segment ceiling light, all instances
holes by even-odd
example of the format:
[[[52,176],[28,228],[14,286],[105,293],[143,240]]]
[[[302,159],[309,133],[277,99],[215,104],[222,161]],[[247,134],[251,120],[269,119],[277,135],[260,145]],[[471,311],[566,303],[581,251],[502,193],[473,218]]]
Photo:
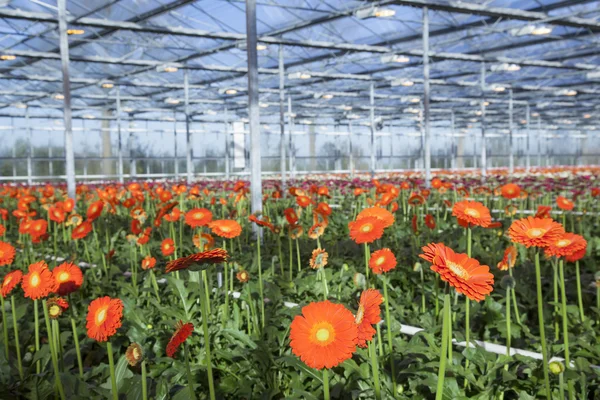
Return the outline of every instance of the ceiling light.
[[[167,98],[166,100],[165,98],[165,103],[169,104],[176,105],[180,103],[180,100],[173,98]]]
[[[495,92],[504,92],[506,89],[507,88],[501,85],[492,85],[492,90]]]
[[[256,49],[257,47],[257,51],[263,51],[267,49],[268,48],[267,45],[259,43],[258,45],[257,43]]]
[[[307,119],[303,119],[298,121],[300,124],[309,125],[313,124],[313,122],[312,121]]]
[[[226,89],[224,93],[228,95],[233,95],[237,94],[238,91],[236,89],[230,88],[228,89]]]
[[[509,72],[513,72],[518,71],[522,68],[517,64],[501,63],[503,64],[496,64],[491,66],[490,70],[493,72],[504,72],[502,71]]]
[[[95,116],[90,114],[87,114],[82,116],[84,119],[93,119],[97,118]]]
[[[591,118],[591,114],[584,114],[583,117],[585,119],[589,119]]]
[[[269,104],[265,103],[259,103],[259,107],[264,108],[268,108],[269,106]]]
[[[15,55],[7,54],[3,54],[1,55],[0,56],[0,60],[5,61],[10,61],[16,59],[16,57]]]
[[[24,103],[20,102],[14,104],[14,107],[20,109],[26,109],[27,107],[28,106]]]
[[[296,72],[288,74],[288,79],[309,79],[312,77],[311,74],[310,74],[306,72]]]
[[[353,109],[353,107],[348,105],[344,105],[340,106],[341,109],[345,111],[349,111]]]
[[[482,115],[482,111],[479,110],[475,112],[475,115],[480,116]]]
[[[526,124],[527,122],[527,120],[525,119],[523,119],[521,120],[520,121],[521,124]]]
[[[553,30],[553,28],[548,26],[538,26],[534,28],[531,33],[533,35],[546,35],[550,34]]]
[[[555,94],[559,96],[575,96],[579,93],[575,90],[571,89],[562,89],[564,90],[557,91]]]
[[[332,94],[326,94],[322,95],[322,98],[326,100],[329,100],[333,98],[335,96]]]
[[[530,115],[533,117],[538,117],[541,115],[537,112],[535,112]]]
[[[384,63],[407,63],[411,60],[410,59],[409,57],[402,55],[393,54],[389,55],[385,55],[381,57],[381,62]]]
[[[160,65],[156,67],[157,72],[160,72],[173,73],[178,71],[178,67],[171,65],[166,64],[164,65]]]
[[[408,108],[404,109],[404,112],[409,113],[416,114],[420,112],[421,111],[417,108]]]
[[[356,114],[347,114],[346,117],[348,119],[360,119],[360,115]]]
[[[112,89],[114,87],[114,83],[107,81],[101,83],[101,87],[105,89]]]
[[[483,105],[487,107],[488,106],[490,105],[490,102],[486,101],[484,101]]]
[[[82,35],[86,32],[82,29],[68,29],[67,32],[68,35]]]
[[[122,110],[123,112],[130,113],[134,111],[135,110],[131,107],[123,107]]]
[[[396,86],[400,86],[409,87],[414,85],[414,82],[410,80],[406,79],[397,79],[391,81],[391,85],[392,87]]]
[[[411,98],[410,101],[412,103],[419,103],[421,101],[420,98]]]
[[[391,17],[396,14],[395,10],[387,8],[377,7],[369,7],[365,8],[355,11],[355,17],[359,19],[365,19],[373,17],[382,18]]]
[[[56,94],[52,97],[56,100],[64,100],[64,95],[62,94]]]
[[[164,121],[171,122],[175,122],[175,118],[171,117],[167,117],[169,116],[165,117],[162,117],[161,120]]]
[[[209,115],[216,115],[217,113],[217,112],[211,109],[207,109],[209,110],[204,111],[204,114]]]

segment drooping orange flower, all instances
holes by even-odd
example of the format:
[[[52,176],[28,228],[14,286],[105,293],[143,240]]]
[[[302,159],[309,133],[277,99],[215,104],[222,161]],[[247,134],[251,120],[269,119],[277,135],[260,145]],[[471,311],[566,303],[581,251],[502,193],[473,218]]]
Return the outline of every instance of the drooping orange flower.
[[[164,216],[164,219],[170,222],[175,222],[179,220],[181,216],[181,212],[179,208],[175,207],[168,213]]]
[[[241,226],[238,222],[234,220],[223,219],[221,220],[216,220],[209,223],[208,225],[214,235],[230,239],[234,238],[240,235],[242,230]]]
[[[211,211],[205,208],[196,208],[191,210],[186,213],[184,218],[186,223],[193,228],[207,225],[209,223],[212,221],[212,215]]]
[[[587,245],[587,241],[583,237],[583,236],[571,233],[565,233],[556,239],[550,242],[548,246],[545,249],[545,255],[549,257],[555,256],[556,257],[564,257],[569,256],[579,251],[586,249]]]
[[[383,248],[372,253],[369,262],[369,268],[376,274],[381,274],[389,271],[395,268],[397,264],[396,258],[392,251],[388,248]]]
[[[20,270],[15,270],[10,272],[4,277],[1,288],[1,294],[4,298],[21,282],[23,275]]]
[[[489,209],[479,202],[464,200],[454,204],[452,211],[452,215],[456,217],[460,220],[462,220],[471,224],[483,227],[487,227],[491,222],[491,215]]]
[[[378,239],[383,235],[384,228],[384,224],[379,218],[368,216],[355,221],[353,221],[348,224],[350,231],[350,236],[357,244],[370,243]]]
[[[521,188],[517,185],[513,183],[509,183],[504,185],[501,187],[501,196],[507,199],[512,199],[517,198],[520,196],[521,192]]]
[[[332,368],[351,357],[355,350],[358,337],[358,326],[352,313],[340,304],[335,304],[327,301],[313,302],[302,308],[302,314],[295,317],[291,324],[290,335],[292,352],[297,356],[308,366],[315,369]]]
[[[47,264],[43,261],[39,261],[30,265],[27,274],[23,276],[22,287],[23,288],[25,297],[35,300],[48,296],[51,293],[55,291],[56,287],[55,282],[53,279],[52,274],[48,268]]]
[[[557,206],[561,209],[567,211],[573,210],[574,206],[574,202],[562,196],[558,196],[556,200]]]
[[[391,226],[395,223],[395,218],[393,214],[386,209],[381,207],[376,206],[374,207],[370,207],[363,210],[357,215],[356,220],[359,220],[365,217],[374,217],[378,219],[383,223],[383,227],[386,228]]]
[[[552,209],[553,208],[549,206],[539,205],[537,209],[537,211],[535,215],[535,218],[550,218],[550,212]]]
[[[53,319],[57,319],[65,311],[69,308],[69,304],[67,300],[63,298],[59,297],[52,297],[46,300],[49,317]]]
[[[480,301],[493,291],[494,276],[490,273],[488,265],[482,265],[476,260],[463,253],[455,253],[453,250],[441,243],[432,243],[422,248],[424,253],[419,256],[432,264],[431,269],[439,274],[442,280],[447,282],[454,287],[456,291],[465,295],[471,300]]]
[[[168,273],[179,270],[187,268],[194,264],[200,264],[207,263],[212,264],[225,262],[228,258],[228,254],[226,250],[219,248],[207,251],[206,251],[188,256],[179,258],[168,263],[165,271]]]
[[[162,240],[161,247],[161,249],[163,256],[169,256],[174,253],[175,249],[175,245],[173,239],[169,238]]]
[[[505,249],[505,251],[503,257],[503,259],[497,264],[497,268],[503,271],[505,271],[509,269],[514,267],[516,262],[517,256],[517,250],[515,246],[510,246]]]
[[[293,208],[286,208],[284,211],[284,215],[289,225],[295,225],[298,221],[298,216],[296,212]]]
[[[72,239],[76,240],[85,238],[92,230],[92,226],[91,222],[87,221],[83,221],[80,225],[75,227],[72,232]]]
[[[202,251],[206,251],[210,250],[214,247],[215,243],[213,236],[208,233],[203,233],[199,235],[198,234],[194,235],[192,239],[195,247],[196,247]]]
[[[142,347],[137,343],[133,343],[129,345],[126,351],[125,356],[129,365],[133,367],[137,366],[144,358],[144,353]]]
[[[310,268],[315,269],[324,268],[327,264],[328,257],[328,253],[323,249],[314,249],[312,253],[311,258],[309,262]]]
[[[148,255],[141,261],[141,266],[142,270],[146,270],[154,268],[156,264],[156,260],[155,258]]]
[[[380,305],[383,303],[384,299],[378,290],[374,289],[368,289],[362,292],[359,302],[359,307],[356,314],[355,321],[358,327],[358,346],[363,348],[367,347],[367,342],[371,341],[376,333],[376,331],[373,326],[381,321],[381,314]]]
[[[435,218],[430,214],[426,214],[425,217],[425,224],[428,228],[433,229],[435,229],[436,225]]]
[[[0,241],[0,266],[11,265],[14,260],[16,252],[14,247],[10,244],[6,242],[2,241]]]
[[[407,200],[409,205],[414,206],[419,206],[425,203],[425,198],[420,194],[414,192],[409,196],[408,200]]]
[[[102,200],[98,200],[89,206],[86,214],[87,218],[89,221],[93,221],[98,218],[101,214],[104,207],[104,203]]]
[[[123,304],[121,300],[116,298],[115,299],[105,296],[93,300],[88,307],[87,322],[86,326],[88,337],[99,342],[105,342],[116,333],[122,324],[123,308]]]
[[[83,274],[80,268],[75,264],[68,262],[64,262],[52,270],[52,275],[56,285],[56,293],[60,296],[65,296],[78,290],[83,283]]]
[[[187,339],[191,335],[193,331],[194,327],[192,323],[185,323],[185,324],[181,321],[179,321],[176,326],[176,330],[166,347],[166,352],[167,356],[173,358],[178,349]]]
[[[274,233],[275,229],[274,225],[270,222],[268,217],[264,216],[260,220],[255,214],[251,214],[248,219],[249,219],[249,221],[254,223],[258,225],[259,226],[265,227],[269,229]]]
[[[528,247],[546,247],[565,233],[563,226],[549,218],[534,218],[530,216],[529,217],[514,221],[509,228],[508,232],[509,236],[513,242],[522,244]]]
[[[159,210],[156,215],[154,222],[154,226],[157,227],[161,226],[163,217],[164,217],[172,211],[179,203],[175,201],[176,202],[171,202],[163,205]],[[167,191],[166,191],[162,193],[171,193]]]

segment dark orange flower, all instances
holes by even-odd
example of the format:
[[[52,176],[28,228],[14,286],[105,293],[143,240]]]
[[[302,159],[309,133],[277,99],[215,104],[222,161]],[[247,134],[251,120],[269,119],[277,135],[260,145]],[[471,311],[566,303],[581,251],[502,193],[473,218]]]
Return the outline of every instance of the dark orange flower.
[[[208,225],[212,232],[218,236],[231,239],[236,237],[240,235],[242,230],[241,226],[238,222],[234,220],[229,220],[224,219],[213,221]]]
[[[435,189],[438,189],[442,187],[443,183],[441,179],[437,178],[433,178],[431,181],[431,187]]]
[[[389,271],[395,268],[397,263],[395,256],[389,248],[383,248],[372,253],[369,262],[369,268],[376,274],[381,274]]]
[[[194,235],[192,239],[194,244],[194,246],[203,251],[211,250],[214,247],[215,243],[214,238],[208,233],[203,233],[199,235],[198,234]]]
[[[374,207],[370,207],[363,210],[357,215],[356,220],[359,220],[365,217],[374,217],[378,219],[383,223],[383,227],[385,228],[389,227],[393,225],[395,221],[395,217],[391,212],[386,209],[381,207],[376,206]]]
[[[514,221],[509,228],[508,232],[509,236],[513,242],[522,244],[528,247],[546,247],[563,235],[565,231],[562,225],[549,218],[534,218],[530,216],[529,217]]]
[[[10,272],[4,277],[1,288],[1,296],[5,297],[21,282],[23,275],[20,270],[15,270]]]
[[[321,224],[317,223],[310,227],[307,235],[312,239],[316,239],[323,235],[325,228],[325,226]]]
[[[72,234],[72,239],[76,240],[84,238],[92,231],[92,226],[91,222],[87,221],[84,221],[78,226],[73,229]]]
[[[288,208],[284,210],[284,214],[287,221],[289,225],[295,225],[298,221],[298,216],[296,212],[293,208]]]
[[[301,195],[296,197],[296,202],[300,207],[305,208],[309,206],[312,202],[313,201],[309,198],[311,197]]]
[[[179,321],[176,326],[176,330],[166,347],[166,352],[167,356],[173,358],[179,347],[185,342],[188,337],[192,334],[194,327],[192,323],[187,323],[185,324],[181,321]]]
[[[408,204],[412,206],[417,206],[421,205],[425,203],[425,198],[420,194],[414,192],[409,196],[408,200]]]
[[[31,222],[31,224],[29,228],[29,232],[32,237],[33,240],[36,241],[46,235],[47,231],[47,221],[43,219],[39,219]]]
[[[416,214],[414,214],[411,220],[411,228],[413,232],[413,233],[418,234],[418,219]]]
[[[242,270],[238,272],[237,271],[236,278],[237,278],[239,282],[244,283],[248,282],[250,277],[248,272],[246,270]]]
[[[168,263],[165,271],[168,273],[179,270],[185,269],[194,264],[212,263],[212,264],[225,262],[228,257],[227,251],[223,249],[219,248],[199,253],[184,257],[179,258]]]
[[[537,211],[535,215],[535,218],[550,218],[550,212],[552,209],[553,208],[549,206],[539,205],[537,209]]]
[[[303,227],[300,225],[290,225],[289,228],[289,235],[291,239],[297,239],[301,237],[303,235],[304,231]]]
[[[574,202],[562,196],[558,196],[556,200],[557,206],[561,209],[567,211],[571,211],[574,207]]]
[[[57,319],[60,315],[69,308],[69,304],[67,300],[63,298],[59,297],[53,297],[46,300],[46,303],[48,311],[49,317],[53,319]]]
[[[384,228],[384,224],[379,218],[368,216],[370,217],[364,217],[358,220],[351,222],[348,224],[350,231],[350,236],[357,244],[370,243],[378,239],[383,235]]]
[[[22,287],[23,288],[25,297],[35,300],[48,296],[51,293],[55,291],[56,286],[51,273],[47,265],[43,260],[30,265],[27,274],[23,276]]]
[[[254,223],[258,225],[259,226],[266,227],[272,231],[274,233],[275,229],[274,225],[270,223],[270,222],[268,218],[269,217],[263,216],[262,220],[257,217],[256,215],[252,214],[248,217],[249,221]]]
[[[83,283],[83,274],[80,268],[75,264],[68,262],[64,262],[52,270],[52,276],[56,285],[56,293],[61,296],[65,296],[78,290]]]
[[[434,219],[433,215],[429,214],[426,214],[425,217],[425,224],[428,228],[433,229],[435,229],[436,225],[435,219]]]
[[[179,208],[176,207],[172,209],[170,213],[166,214],[164,217],[164,219],[170,222],[175,222],[179,220],[181,216],[181,212]]]
[[[454,204],[452,212],[452,215],[458,218],[471,224],[483,227],[487,227],[491,222],[491,217],[489,209],[479,202],[464,200]]]
[[[210,210],[203,208],[196,208],[189,211],[185,214],[185,220],[186,224],[187,224],[193,228],[196,227],[204,226],[211,222],[212,218],[212,214]]]
[[[142,258],[141,266],[142,270],[146,270],[154,268],[156,264],[156,260],[155,258],[150,256],[146,256],[143,260]]]
[[[567,262],[571,262],[573,263],[580,260],[581,259],[586,255],[587,249],[587,245],[586,247],[569,255],[568,255],[565,257]]]
[[[329,193],[329,188],[326,186],[322,186],[318,188],[317,193],[320,196],[324,196],[329,198],[331,197]]]
[[[456,253],[451,249],[441,243],[432,243],[422,248],[424,253],[419,256],[432,264],[431,269],[439,274],[442,280],[447,282],[454,287],[456,291],[465,295],[471,300],[480,301],[492,292],[493,288],[494,278],[487,265],[480,265],[479,261],[469,257],[468,254]]]
[[[175,245],[173,239],[167,238],[162,241],[161,245],[161,249],[163,256],[169,256],[174,253],[175,249]]]
[[[312,253],[311,258],[309,262],[310,268],[315,269],[324,268],[327,264],[328,257],[328,253],[323,249],[314,249]]]
[[[144,353],[142,347],[137,343],[133,343],[129,345],[126,351],[125,356],[129,365],[133,367],[137,366],[144,358]]]
[[[69,213],[73,211],[75,204],[75,203],[74,199],[70,198],[67,198],[63,203],[62,209],[66,212]]]
[[[556,239],[552,240],[549,244],[545,249],[545,255],[549,257],[555,256],[556,257],[564,257],[569,256],[579,251],[586,249],[587,245],[587,241],[581,236],[576,234],[570,233],[565,233]]]
[[[0,266],[11,265],[14,260],[16,252],[14,247],[10,244],[2,241],[0,241]]]
[[[355,350],[358,337],[358,327],[351,312],[342,305],[332,303],[326,300],[321,302],[313,302],[302,308],[302,314],[295,317],[291,324],[290,335],[292,352],[297,356],[308,366],[315,369],[332,368],[351,358]]]
[[[176,202],[171,202],[164,205],[160,208],[156,215],[154,222],[154,226],[157,227],[161,226],[162,221],[163,217],[164,217],[174,209],[179,203],[175,201]],[[169,192],[162,192],[165,193],[171,193]]]
[[[98,218],[101,214],[104,206],[104,202],[102,200],[98,200],[90,205],[88,208],[87,213],[87,218],[89,221],[93,221]]]
[[[327,203],[323,202],[319,202],[317,206],[314,211],[318,213],[326,216],[330,216],[332,211],[330,206]]]
[[[505,271],[509,269],[514,267],[516,262],[517,256],[517,250],[515,246],[509,246],[505,251],[503,257],[502,261],[501,261],[497,264],[497,268],[503,271]]]
[[[367,342],[372,340],[377,331],[372,327],[381,321],[380,310],[380,305],[383,303],[384,299],[380,292],[374,289],[368,289],[362,292],[359,302],[359,307],[356,314],[355,321],[358,327],[358,346],[363,348],[367,347]]]
[[[517,198],[520,196],[521,190],[519,186],[513,183],[509,183],[504,185],[501,187],[501,196],[507,199],[512,199]]]
[[[116,333],[122,324],[123,308],[123,302],[119,299],[114,299],[107,296],[95,299],[91,302],[88,308],[87,321],[86,325],[88,337],[99,342],[105,342]]]
[[[54,207],[50,207],[48,211],[49,216],[50,220],[60,224],[60,223],[64,222],[66,215],[62,208],[56,206]]]

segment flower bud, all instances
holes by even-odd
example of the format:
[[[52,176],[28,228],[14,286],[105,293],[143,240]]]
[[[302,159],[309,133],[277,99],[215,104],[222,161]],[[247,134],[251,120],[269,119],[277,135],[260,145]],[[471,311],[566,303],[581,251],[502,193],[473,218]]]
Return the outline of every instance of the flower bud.
[[[512,276],[508,275],[505,275],[501,280],[500,284],[502,288],[507,289],[514,289],[516,285],[516,281],[515,280]]]
[[[555,375],[559,375],[564,372],[565,368],[564,364],[561,362],[556,360],[549,363],[549,368],[551,372]]]

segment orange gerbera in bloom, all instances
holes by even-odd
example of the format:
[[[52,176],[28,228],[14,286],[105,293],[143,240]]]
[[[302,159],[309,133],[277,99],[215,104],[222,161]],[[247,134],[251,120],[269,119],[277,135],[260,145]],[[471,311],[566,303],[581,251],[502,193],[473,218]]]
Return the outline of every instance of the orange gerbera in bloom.
[[[263,215],[262,219],[259,219],[256,214],[252,214],[248,217],[249,221],[254,223],[258,225],[259,226],[265,227],[269,229],[274,233],[275,229],[274,225],[270,222],[268,217]]]
[[[181,212],[179,208],[175,207],[169,213],[164,216],[164,219],[170,222],[175,222],[179,220],[181,216]]]
[[[519,186],[513,183],[509,183],[504,185],[501,187],[501,196],[507,199],[512,199],[517,198],[520,196],[521,190]]]
[[[383,223],[383,227],[385,228],[389,227],[394,224],[395,218],[393,214],[386,209],[381,207],[376,206],[374,207],[370,207],[363,210],[357,215],[356,220],[359,220],[365,217],[374,217],[378,219]]]
[[[310,198],[311,197],[301,195],[296,197],[296,202],[300,207],[305,208],[309,206],[312,202]]]
[[[534,218],[530,216],[529,217],[514,221],[509,228],[508,232],[509,236],[513,242],[522,244],[528,247],[546,247],[563,235],[565,232],[563,226],[549,218]]]
[[[164,216],[165,216],[172,211],[171,210],[175,208],[179,203],[175,201],[176,202],[171,202],[164,205],[160,208],[156,215],[154,222],[154,226],[157,227],[161,226],[162,220]],[[171,193],[169,192],[162,192],[165,193]]]
[[[166,352],[167,356],[173,358],[179,347],[185,342],[188,337],[192,334],[194,327],[192,323],[187,323],[185,324],[181,321],[179,321],[176,326],[176,330],[166,347]]]
[[[487,227],[491,222],[491,215],[489,209],[479,202],[464,200],[454,204],[452,211],[452,215],[456,217],[460,220],[462,220],[471,224],[483,227]]]
[[[549,206],[539,205],[537,211],[535,215],[535,218],[550,218],[550,211],[553,209]]]
[[[431,187],[435,189],[438,189],[442,187],[443,183],[441,179],[437,178],[433,178],[431,181]]]
[[[83,283],[83,274],[80,268],[75,264],[68,262],[64,262],[52,270],[52,275],[56,285],[56,293],[61,296],[65,296],[78,290]]]
[[[80,225],[75,227],[72,232],[72,239],[76,240],[84,238],[92,231],[92,226],[91,222],[87,221],[83,221]]]
[[[586,255],[587,249],[587,245],[586,243],[586,247],[573,253],[568,255],[565,257],[567,262],[571,262],[573,263],[580,260],[581,259]]]
[[[545,254],[549,257],[553,256],[558,257],[563,257],[571,255],[579,251],[586,249],[587,245],[587,241],[583,237],[583,236],[571,233],[565,233],[556,239],[550,242],[548,246],[545,249]]]
[[[211,211],[205,208],[196,208],[191,210],[186,213],[184,218],[186,223],[193,228],[196,227],[204,226],[211,222],[212,218],[212,214]]]
[[[42,219],[38,219],[31,222],[31,224],[29,228],[29,232],[32,237],[33,240],[36,241],[45,236],[47,232],[47,228],[48,224],[46,220]]]
[[[161,245],[161,249],[162,253],[164,256],[168,256],[174,253],[175,249],[175,245],[173,239],[167,238],[162,241]]]
[[[226,261],[228,257],[227,251],[223,249],[218,248],[212,250],[206,251],[188,256],[179,258],[168,263],[166,267],[166,272],[168,273],[179,270],[187,268],[194,264],[213,263],[221,263]]]
[[[146,256],[143,260],[142,258],[141,267],[144,271],[145,270],[151,269],[155,267],[156,263],[156,259],[155,258],[150,256]]]
[[[203,233],[199,235],[198,234],[194,235],[192,239],[194,244],[194,246],[203,251],[211,250],[214,247],[215,243],[214,238],[208,233]]]
[[[562,196],[558,196],[556,200],[557,206],[561,209],[567,211],[571,211],[574,207],[574,202]]]
[[[358,346],[363,348],[367,347],[367,342],[373,339],[376,332],[373,326],[381,321],[380,310],[380,306],[384,300],[383,296],[375,289],[368,289],[362,292],[359,302],[359,307],[356,314],[355,322],[358,327]]]
[[[505,271],[509,269],[514,267],[516,262],[517,256],[517,250],[515,246],[509,246],[505,251],[503,257],[502,261],[501,261],[497,264],[497,268],[503,271]]]
[[[425,199],[422,195],[412,192],[408,199],[408,204],[412,206],[417,206],[421,205],[425,203]]]
[[[104,203],[102,200],[98,200],[90,205],[88,208],[86,215],[88,220],[93,221],[98,218],[101,214],[104,207]]]
[[[241,234],[242,229],[239,223],[234,220],[230,220],[224,219],[222,220],[217,220],[213,221],[208,225],[212,232],[218,236],[231,239],[236,237]]]
[[[27,274],[23,276],[22,287],[24,291],[24,295],[32,300],[36,300],[47,296],[55,290],[56,286],[51,273],[47,265],[43,260],[30,265]]]
[[[105,342],[116,333],[122,324],[123,308],[123,302],[119,299],[114,299],[107,296],[95,299],[91,302],[88,308],[87,321],[86,325],[88,337],[99,342]]]
[[[364,217],[358,220],[351,222],[348,224],[350,231],[350,236],[357,244],[370,243],[379,238],[383,235],[384,228],[384,224],[379,218],[368,216],[370,217]]]
[[[236,278],[237,278],[239,282],[244,283],[248,282],[250,277],[248,272],[246,270],[242,270],[238,272],[237,271]]]
[[[330,206],[326,203],[324,202],[320,202],[315,209],[315,212],[327,216],[331,215],[332,211]]]
[[[435,218],[430,214],[426,214],[425,217],[425,224],[428,228],[433,229],[435,229],[436,225]]]
[[[8,265],[12,264],[16,254],[15,249],[11,244],[1,241],[0,242],[0,266]]]
[[[19,270],[15,270],[8,273],[4,278],[0,289],[2,297],[6,297],[21,281],[23,276],[22,272]]]
[[[284,214],[287,221],[289,225],[295,225],[298,221],[298,216],[296,212],[293,208],[288,208],[284,210]]]
[[[397,263],[395,256],[389,248],[383,248],[372,253],[369,262],[369,268],[376,274],[381,274],[390,271],[396,267]]]
[[[46,304],[48,309],[49,318],[56,319],[65,311],[69,308],[69,304],[67,300],[63,298],[59,297],[53,297],[46,300]]]
[[[327,265],[328,255],[328,253],[323,249],[317,249],[313,250],[309,264],[312,269],[316,269],[323,268]]]
[[[494,276],[490,273],[488,265],[482,265],[476,260],[463,253],[455,253],[453,250],[441,243],[432,243],[422,248],[424,253],[419,256],[432,264],[431,269],[439,274],[442,280],[447,282],[454,287],[456,291],[465,295],[471,300],[480,301],[493,291]]]
[[[51,220],[57,223],[62,223],[65,219],[66,215],[62,208],[58,207],[59,206],[55,206],[49,208],[48,212],[50,220]]]
[[[356,343],[358,339],[358,326],[352,313],[340,304],[335,304],[327,301],[313,302],[302,308],[302,314],[295,317],[291,324],[290,335],[292,352],[297,356],[308,366],[315,369],[332,368],[351,358],[356,348]]]
[[[323,235],[325,228],[324,224],[316,223],[309,228],[307,235],[312,239],[316,239]]]

